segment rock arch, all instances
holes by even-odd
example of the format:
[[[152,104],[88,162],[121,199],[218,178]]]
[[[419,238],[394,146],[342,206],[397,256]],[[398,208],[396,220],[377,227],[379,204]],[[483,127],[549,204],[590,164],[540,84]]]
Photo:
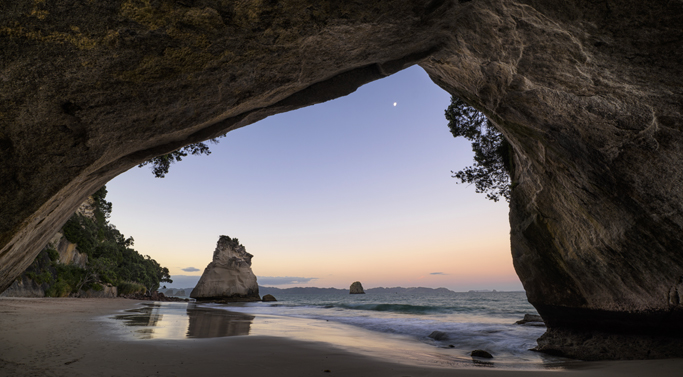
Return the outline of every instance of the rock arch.
[[[600,355],[585,345],[585,334],[607,331],[603,343],[622,333],[683,335],[683,237],[683,174],[681,170],[683,137],[682,6],[681,2],[592,1],[476,0],[472,1],[420,0],[369,1],[257,0],[110,0],[93,2],[51,1],[3,3],[0,15],[0,189],[0,289],[9,285],[84,198],[114,176],[153,156],[245,126],[267,116],[345,95],[362,85],[418,63],[437,84],[485,112],[513,144],[515,168],[510,217],[513,262],[531,301],[552,329],[540,343],[544,349],[586,358],[672,356],[667,350],[643,356],[635,346]],[[658,339],[638,338],[653,345]]]

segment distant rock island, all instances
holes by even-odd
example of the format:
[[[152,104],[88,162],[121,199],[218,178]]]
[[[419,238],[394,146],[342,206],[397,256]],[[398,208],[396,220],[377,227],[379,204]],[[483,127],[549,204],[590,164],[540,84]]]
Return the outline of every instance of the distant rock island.
[[[349,293],[352,294],[365,294],[362,285],[359,281],[355,281],[357,282],[352,283],[350,287]]]
[[[262,301],[265,302],[274,302],[278,300],[274,297],[274,296],[270,294],[267,294],[263,296]]]
[[[213,261],[208,265],[196,286],[191,292],[190,297],[202,301],[260,301],[259,290],[256,277],[251,268],[251,260],[253,255],[247,253],[245,247],[239,243],[237,238],[233,239],[221,234],[213,255]]]

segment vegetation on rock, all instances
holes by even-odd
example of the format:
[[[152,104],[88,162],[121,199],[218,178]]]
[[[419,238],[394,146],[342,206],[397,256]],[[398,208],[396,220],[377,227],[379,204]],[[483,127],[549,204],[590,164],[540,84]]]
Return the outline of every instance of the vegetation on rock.
[[[188,154],[193,155],[210,155],[211,151],[205,143],[201,142],[199,143],[194,143],[178,149],[170,153],[158,156],[139,164],[138,167],[143,167],[147,165],[151,165],[153,174],[156,178],[165,178],[165,175],[168,174],[171,164],[182,161],[183,158],[188,156]],[[218,142],[217,137],[209,141],[217,145]]]
[[[46,296],[61,297],[89,289],[102,290],[101,283],[116,285],[120,294],[140,293],[146,291],[156,291],[162,282],[172,282],[167,268],[160,266],[158,262],[148,256],[143,256],[132,248],[134,241],[132,237],[127,238],[108,222],[112,209],[112,203],[105,200],[107,189],[103,187],[92,196],[94,209],[92,218],[78,213],[74,214],[62,228],[62,232],[68,241],[77,245],[78,251],[88,256],[88,263],[85,268],[59,263],[59,255],[57,251],[48,247],[40,253],[29,269],[27,275],[38,284],[48,283],[49,287],[46,291]],[[46,265],[46,255],[50,262]]]
[[[496,130],[490,120],[483,114],[467,104],[458,97],[452,96],[450,105],[445,111],[445,117],[449,121],[448,126],[454,137],[463,137],[471,141],[474,154],[474,164],[454,173],[453,177],[459,179],[462,183],[475,184],[477,193],[486,193],[487,198],[497,202],[501,196],[509,203],[511,184],[510,186],[511,158],[511,146],[500,132]]]
[[[236,238],[230,238],[229,236],[225,235],[221,235],[220,234],[218,243],[219,245],[224,243],[228,245],[231,249],[236,250],[241,247],[244,248],[244,246],[240,244],[238,239]]]

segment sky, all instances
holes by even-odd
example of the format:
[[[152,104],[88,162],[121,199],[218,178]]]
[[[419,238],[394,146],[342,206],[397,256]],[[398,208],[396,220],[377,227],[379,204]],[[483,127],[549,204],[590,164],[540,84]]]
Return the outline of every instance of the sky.
[[[254,257],[252,267],[260,285],[281,287],[306,286],[348,288],[353,281],[361,281],[365,288],[403,286],[444,287],[457,291],[492,289],[503,290],[523,290],[512,266],[509,239],[508,205],[505,201],[493,202],[470,186],[458,183],[450,174],[472,164],[472,153],[469,141],[451,136],[444,115],[451,96],[433,83],[421,68],[414,66],[384,79],[369,83],[348,96],[275,116],[231,132],[211,146],[211,156],[191,156],[172,166],[165,179],[154,178],[149,167],[134,168],[107,183],[108,199],[114,204],[110,221],[125,235],[134,237],[136,250],[168,267],[174,282],[167,287],[192,287],[210,261],[220,234],[238,239]]]

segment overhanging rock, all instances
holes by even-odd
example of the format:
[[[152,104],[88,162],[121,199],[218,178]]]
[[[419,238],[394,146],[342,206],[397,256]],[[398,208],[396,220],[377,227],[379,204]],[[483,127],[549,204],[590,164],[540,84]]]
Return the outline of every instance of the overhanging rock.
[[[0,288],[8,286],[87,196],[118,174],[151,157],[240,128],[264,117],[348,94],[365,83],[419,63],[437,84],[488,114],[514,147],[514,171],[510,218],[513,261],[531,303],[537,307],[550,329],[566,339],[600,330],[636,337],[643,333],[682,337],[683,247],[683,140],[682,3],[629,1],[443,1],[332,1],[106,0],[91,2],[68,0],[57,2],[7,2],[0,7]],[[592,357],[595,347],[568,348],[551,336],[546,349],[578,357]],[[617,355],[596,357],[629,357],[629,350],[621,349]]]

